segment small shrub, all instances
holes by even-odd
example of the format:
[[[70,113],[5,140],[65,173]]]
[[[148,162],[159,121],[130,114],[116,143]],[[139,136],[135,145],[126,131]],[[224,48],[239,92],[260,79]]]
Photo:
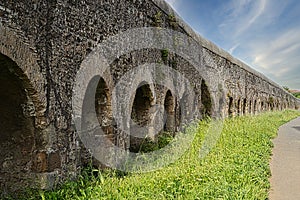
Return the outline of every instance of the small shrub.
[[[175,30],[177,30],[179,26],[177,21],[175,15],[169,15],[169,17],[168,17],[171,27]]]
[[[168,49],[165,49],[161,50],[161,56],[164,63],[166,63],[168,60],[169,53]]]
[[[153,26],[157,27],[161,27],[163,22],[162,17],[162,12],[160,11],[156,13],[153,18]]]
[[[138,152],[145,153],[146,153],[158,150],[164,147],[170,143],[173,139],[173,135],[171,133],[167,132],[164,132],[160,133],[155,141],[154,141],[149,138],[145,138],[145,139],[141,145],[140,147],[140,151]]]

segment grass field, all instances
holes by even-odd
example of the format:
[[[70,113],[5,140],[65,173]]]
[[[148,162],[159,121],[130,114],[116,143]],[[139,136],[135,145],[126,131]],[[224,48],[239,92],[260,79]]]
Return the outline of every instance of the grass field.
[[[25,199],[107,199],[220,199],[245,199],[249,200],[253,199],[267,199],[270,185],[268,180],[270,176],[269,160],[271,155],[271,150],[273,146],[271,139],[276,136],[278,128],[283,124],[300,115],[298,111],[284,111],[280,112],[265,113],[255,116],[249,116],[237,117],[225,120],[223,125],[223,130],[216,145],[205,158],[199,159],[199,150],[209,127],[209,121],[201,121],[196,129],[197,133],[190,149],[176,162],[163,169],[154,172],[135,174],[121,174],[113,171],[99,172],[94,176],[83,173],[82,177],[76,182],[69,182],[62,186],[60,190],[32,192],[25,197]]]

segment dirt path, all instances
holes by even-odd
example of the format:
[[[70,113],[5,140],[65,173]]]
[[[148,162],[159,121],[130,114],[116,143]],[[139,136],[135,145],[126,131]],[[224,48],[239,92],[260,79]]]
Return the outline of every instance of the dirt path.
[[[298,118],[280,127],[277,138],[273,140],[274,144],[273,155],[270,163],[271,167],[272,176],[270,180],[271,183],[270,200],[300,200],[300,118]]]

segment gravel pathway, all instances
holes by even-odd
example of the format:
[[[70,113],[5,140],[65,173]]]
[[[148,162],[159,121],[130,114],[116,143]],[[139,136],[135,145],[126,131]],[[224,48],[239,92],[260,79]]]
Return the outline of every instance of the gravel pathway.
[[[270,165],[271,167],[272,177],[270,178],[271,186],[270,196],[270,200],[300,200],[300,118],[298,118],[280,127],[277,138],[273,140],[274,145],[273,154]]]

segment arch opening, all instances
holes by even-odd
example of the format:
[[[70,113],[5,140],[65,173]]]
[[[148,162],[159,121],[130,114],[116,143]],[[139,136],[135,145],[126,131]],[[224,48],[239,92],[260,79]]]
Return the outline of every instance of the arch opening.
[[[243,101],[243,107],[242,111],[244,115],[246,114],[246,110],[247,102],[246,97]]]
[[[252,114],[252,101],[250,99],[249,104],[249,114]]]
[[[114,143],[115,143],[115,137],[114,130],[112,124],[112,111],[111,98],[111,94],[109,89],[105,80],[101,77],[98,83],[95,95],[95,106],[97,118],[100,126],[104,133],[108,138],[110,140]]]
[[[231,97],[229,97],[228,110],[228,116],[231,117],[233,116],[233,98]]]
[[[238,99],[237,104],[237,112],[239,116],[241,113],[241,109],[240,111],[241,105],[241,101],[242,100]]]
[[[23,184],[19,182],[21,174],[30,173],[33,167],[32,159],[35,142],[34,133],[35,135],[35,107],[28,93],[29,88],[26,88],[27,83],[22,80],[20,72],[21,71],[17,64],[8,57],[0,53],[0,131],[1,129],[0,137],[0,188],[10,188],[10,184]]]
[[[204,118],[206,116],[211,116],[212,114],[212,102],[210,93],[207,85],[205,81],[203,79],[201,82],[201,103],[202,105],[200,109],[200,112]]]
[[[175,103],[174,98],[170,90],[168,90],[166,94],[166,96],[164,102],[164,106],[166,117],[164,127],[164,131],[174,133],[175,131]]]
[[[130,145],[129,150],[132,152],[139,152],[142,144],[147,138],[149,134],[149,130],[144,127],[147,127],[151,122],[151,118],[152,118],[150,110],[152,106],[153,102],[153,97],[151,89],[149,84],[142,82],[136,91],[136,92],[132,108],[131,114],[130,133],[131,131],[130,140]],[[135,132],[134,134],[131,132]]]

